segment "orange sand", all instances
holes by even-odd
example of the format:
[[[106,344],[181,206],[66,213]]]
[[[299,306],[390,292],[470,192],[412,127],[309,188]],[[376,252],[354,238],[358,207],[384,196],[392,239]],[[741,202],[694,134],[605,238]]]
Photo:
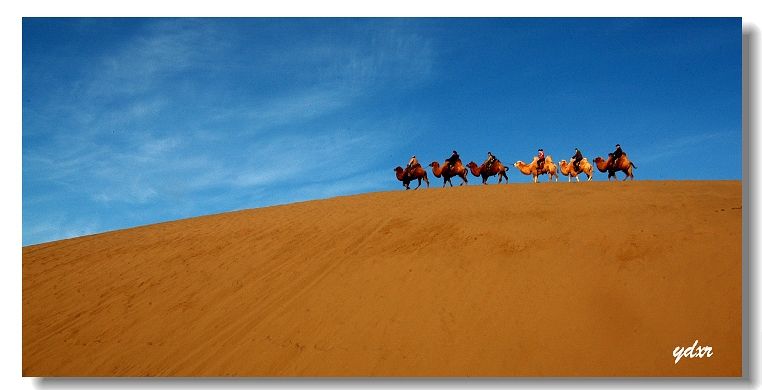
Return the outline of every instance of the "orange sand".
[[[43,244],[23,248],[23,376],[742,376],[742,183],[738,181],[596,182],[588,183],[541,183],[437,188],[365,194],[200,217]],[[675,365],[674,348],[692,346],[695,340],[713,350],[712,357],[683,358]]]

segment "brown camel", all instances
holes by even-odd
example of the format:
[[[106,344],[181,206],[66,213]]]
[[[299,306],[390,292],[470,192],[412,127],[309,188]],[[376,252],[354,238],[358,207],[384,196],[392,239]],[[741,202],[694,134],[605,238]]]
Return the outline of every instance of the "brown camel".
[[[635,180],[631,170],[638,168],[627,158],[625,153],[616,161],[616,166],[612,166],[613,154],[609,153],[608,159],[604,161],[600,156],[597,157],[593,160],[600,172],[608,172],[608,181],[613,177],[616,181],[618,179],[615,174],[618,170],[624,172],[626,176],[623,181],[627,181],[628,176],[631,180]]]
[[[399,166],[394,169],[397,179],[403,182],[403,185],[408,191],[409,187],[409,183],[413,180],[418,179],[418,185],[415,189],[421,186],[421,180],[425,181],[429,188],[429,181],[427,177],[427,173],[419,164],[415,164],[408,172],[404,172],[403,168]]]
[[[508,181],[508,177],[506,173],[506,169],[498,159],[492,163],[489,171],[486,170],[486,163],[484,163],[480,166],[477,166],[475,162],[471,161],[467,166],[470,170],[473,175],[477,177],[481,176],[485,186],[487,183],[487,179],[491,176],[498,175],[498,185],[502,182],[504,176],[507,185]]]
[[[548,182],[552,181],[553,177],[555,177],[556,182],[558,181],[557,166],[552,162],[552,158],[549,156],[546,157],[546,161],[541,171],[538,171],[537,164],[538,166],[538,157],[534,156],[532,163],[527,164],[519,160],[514,165],[514,167],[518,168],[523,174],[528,175],[532,175],[534,183],[540,182],[538,176],[542,174],[549,174]]]
[[[444,187],[449,182],[452,188],[451,177],[457,176],[462,179],[461,186],[464,184],[468,185],[467,176],[467,170],[459,159],[453,167],[448,164],[441,167],[437,161],[432,162],[429,166],[432,167],[432,172],[437,178],[444,177]]]
[[[593,177],[593,169],[592,165],[588,162],[587,158],[583,158],[580,163],[580,169],[575,171],[574,166],[574,159],[572,158],[569,164],[565,160],[561,160],[559,165],[561,172],[564,176],[569,176],[569,183],[573,177],[579,182],[578,175],[582,173],[586,174],[588,178],[587,181],[592,181]]]

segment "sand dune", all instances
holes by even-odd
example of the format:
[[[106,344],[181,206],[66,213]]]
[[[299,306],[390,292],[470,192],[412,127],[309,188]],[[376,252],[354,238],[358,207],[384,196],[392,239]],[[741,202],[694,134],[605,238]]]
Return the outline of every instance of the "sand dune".
[[[686,376],[742,376],[742,182],[734,181],[708,182],[616,182],[513,184],[382,192],[226,213],[117,231],[23,248],[23,376]],[[675,359],[673,349],[692,346],[697,339],[700,346],[712,346],[712,356]]]

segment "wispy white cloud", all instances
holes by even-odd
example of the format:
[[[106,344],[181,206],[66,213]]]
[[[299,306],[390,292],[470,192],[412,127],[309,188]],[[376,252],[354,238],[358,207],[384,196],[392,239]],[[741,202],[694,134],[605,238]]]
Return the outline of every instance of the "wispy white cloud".
[[[126,42],[114,53],[103,57],[96,63],[86,83],[85,89],[89,97],[110,99],[119,96],[134,96],[165,87],[165,78],[176,76],[189,68],[203,66],[217,46],[214,31],[208,23],[191,22],[181,19],[161,20],[151,24],[135,38]]]
[[[355,174],[366,170],[374,165],[378,158],[378,154],[382,153],[392,145],[397,134],[393,131],[386,132],[367,130],[360,132],[352,132],[344,130],[328,130],[317,133],[297,136],[293,135],[276,136],[265,143],[260,143],[245,166],[248,170],[236,177],[236,185],[244,186],[263,185],[280,182],[288,182],[300,177],[302,182],[338,178],[348,174]]]
[[[253,106],[241,109],[229,110],[222,115],[228,118],[234,117],[247,121],[249,129],[258,131],[295,124],[302,124],[306,121],[336,112],[349,106],[357,97],[359,92],[335,86],[323,87],[285,94]]]
[[[349,173],[345,175],[338,175],[322,182],[312,183],[299,188],[294,195],[303,199],[319,199],[343,195],[348,195],[380,190],[389,188],[388,183],[393,174],[390,170],[369,170]]]
[[[65,239],[98,233],[103,230],[103,225],[96,221],[95,219],[84,216],[65,217],[62,212],[46,214],[45,219],[30,221],[25,218],[23,222],[24,240],[32,243],[45,242]]]
[[[668,161],[676,156],[685,156],[685,149],[693,149],[698,148],[707,149],[711,149],[713,143],[731,137],[731,133],[721,132],[714,132],[712,133],[707,133],[693,134],[657,144],[652,144],[647,149],[639,151],[638,160],[639,163],[646,164],[655,161]]]
[[[145,183],[140,176],[132,176],[132,177],[121,180],[118,188],[104,188],[99,192],[93,194],[92,199],[99,202],[118,202],[124,204],[138,204],[145,203],[157,196],[157,191],[150,185]]]
[[[169,152],[178,145],[179,141],[175,138],[168,138],[164,139],[153,139],[140,145],[140,152],[141,156],[150,157],[155,157],[165,153]]]

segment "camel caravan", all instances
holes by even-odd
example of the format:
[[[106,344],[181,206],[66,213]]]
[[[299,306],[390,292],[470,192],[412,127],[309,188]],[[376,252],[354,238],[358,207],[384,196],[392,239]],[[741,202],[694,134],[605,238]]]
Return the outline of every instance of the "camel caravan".
[[[499,185],[503,179],[508,183],[507,168],[494,156],[488,151],[488,158],[479,166],[473,160],[464,166],[457,152],[453,150],[453,155],[445,160],[441,165],[438,161],[434,161],[428,165],[436,178],[443,178],[443,188],[449,183],[453,188],[452,177],[459,177],[461,181],[460,186],[468,185],[468,171],[474,176],[482,178],[482,182],[485,186],[489,177],[497,176]],[[534,182],[539,184],[539,176],[547,174],[549,183],[554,179],[558,183],[558,171],[559,167],[562,174],[568,177],[570,182],[574,179],[579,182],[579,175],[585,174],[588,182],[593,180],[594,167],[581,153],[577,148],[575,154],[569,161],[561,160],[558,167],[554,162],[551,156],[545,156],[543,149],[538,149],[538,155],[533,157],[531,163],[525,163],[520,160],[512,165],[525,175],[531,175]],[[606,161],[599,156],[594,159],[595,167],[601,172],[608,173],[608,180],[618,180],[616,172],[620,171],[625,173],[625,180],[634,178],[632,171],[636,168],[617,143],[615,152],[609,153]],[[429,182],[426,171],[413,155],[406,167],[397,166],[394,170],[398,179],[406,189],[410,189],[410,183],[417,179],[418,184],[414,189],[420,188],[423,180],[429,188]]]

